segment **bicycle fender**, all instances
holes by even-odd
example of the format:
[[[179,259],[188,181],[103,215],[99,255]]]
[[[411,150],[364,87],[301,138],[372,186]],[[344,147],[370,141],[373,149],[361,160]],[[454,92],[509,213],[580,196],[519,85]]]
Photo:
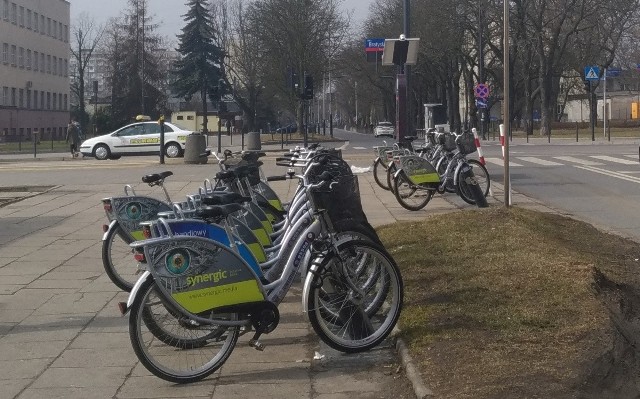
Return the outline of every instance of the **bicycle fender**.
[[[325,256],[321,255],[311,261],[308,269],[307,270],[302,292],[302,307],[303,313],[309,322],[308,316],[309,312],[308,306],[308,298],[310,294],[312,281],[315,273],[317,272]]]
[[[139,293],[140,287],[149,279],[153,278],[149,271],[144,271],[140,276],[134,285],[131,291],[127,300],[126,307],[122,314],[124,315],[128,312],[132,305],[135,299]]]
[[[472,173],[472,170],[470,166],[467,162],[461,161],[463,162],[459,162],[455,169],[454,174],[454,186],[457,186],[459,177],[463,174],[465,175],[463,178],[467,176],[470,170]],[[467,169],[462,169],[465,165]]]
[[[115,227],[118,223],[118,221],[116,220],[112,220],[109,224],[107,229],[105,233],[103,234],[102,241],[105,241],[110,231],[115,228]]]

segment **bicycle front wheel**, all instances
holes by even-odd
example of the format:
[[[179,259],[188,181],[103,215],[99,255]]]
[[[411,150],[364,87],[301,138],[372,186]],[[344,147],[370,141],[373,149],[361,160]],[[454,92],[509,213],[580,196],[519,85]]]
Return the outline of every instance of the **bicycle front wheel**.
[[[169,310],[158,298],[154,280],[150,279],[141,286],[139,295],[134,300],[129,318],[129,333],[131,342],[136,355],[145,368],[158,377],[174,383],[188,383],[200,380],[210,375],[222,366],[233,351],[239,335],[239,327],[224,327],[217,325],[196,325],[186,322]],[[158,338],[158,320],[163,320],[162,331],[162,339]],[[237,314],[227,314],[225,319],[237,321]],[[151,316],[154,323],[147,324]]]
[[[404,170],[395,176],[393,184],[394,187],[393,192],[399,204],[406,209],[413,211],[417,211],[425,207],[433,196],[433,191],[412,183],[404,172]]]
[[[139,270],[132,255],[133,250],[129,245],[131,241],[122,228],[120,224],[116,224],[108,233],[106,238],[102,243],[102,254],[103,266],[107,275],[117,287],[127,292],[130,292],[138,277]]]
[[[379,245],[364,241],[347,241],[338,246],[338,254],[326,257],[312,277],[306,304],[310,322],[314,330],[323,341],[332,348],[348,353],[362,352],[377,346],[387,337],[394,327],[400,315],[403,299],[403,285],[399,269],[390,255]]]
[[[472,159],[467,161],[468,165],[472,168],[473,175],[478,188],[484,197],[488,195],[490,187],[490,178],[487,169],[477,160]],[[474,205],[476,204],[475,198],[468,183],[460,176],[461,172],[461,168],[459,166],[456,171],[457,175],[455,179],[457,183],[456,188],[456,192],[460,198],[469,204]]]
[[[394,162],[390,162],[387,168],[386,173],[386,180],[388,188],[392,193],[394,189],[393,184],[394,175],[397,170],[397,169]]]
[[[385,190],[389,190],[390,189],[387,183],[386,174],[387,167],[383,164],[379,157],[374,162],[373,168],[374,180],[379,186]]]

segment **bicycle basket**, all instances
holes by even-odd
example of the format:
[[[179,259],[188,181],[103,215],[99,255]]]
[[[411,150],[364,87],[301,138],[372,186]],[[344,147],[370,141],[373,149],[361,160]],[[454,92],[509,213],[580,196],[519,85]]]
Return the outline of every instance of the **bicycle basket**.
[[[320,182],[319,176],[324,172],[329,172],[333,176],[337,178],[341,176],[353,176],[350,165],[341,158],[332,154],[320,154],[315,156],[311,159],[312,165],[304,172],[311,184],[315,184]]]
[[[444,149],[447,151],[453,151],[457,148],[456,146],[455,137],[453,134],[447,133],[442,133],[442,135],[440,139],[440,144],[442,144]]]
[[[311,193],[313,201],[317,209],[325,209],[329,218],[334,223],[341,220],[347,219],[366,220],[366,217],[362,208],[357,175],[341,176],[334,179],[331,189],[327,189],[313,190]]]
[[[470,154],[476,151],[477,149],[474,136],[470,134],[462,134],[455,139],[458,149],[461,153],[465,155]]]

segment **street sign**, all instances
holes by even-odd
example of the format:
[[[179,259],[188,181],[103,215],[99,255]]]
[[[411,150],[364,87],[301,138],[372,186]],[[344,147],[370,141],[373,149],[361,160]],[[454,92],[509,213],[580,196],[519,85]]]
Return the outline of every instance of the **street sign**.
[[[488,107],[487,100],[482,98],[476,98],[475,103],[476,103],[476,107],[480,109],[485,109]]]
[[[587,80],[599,80],[600,74],[600,70],[598,66],[588,66],[584,68],[584,73],[586,81]]]
[[[476,98],[485,99],[489,97],[489,93],[490,93],[488,85],[482,83],[478,83],[474,88],[475,96]]]
[[[385,39],[383,38],[372,38],[370,39],[365,39],[365,51],[368,52],[382,52],[384,51],[384,47]]]
[[[621,73],[621,69],[617,67],[610,67],[605,70],[606,72],[606,76],[609,77],[616,77],[620,75]]]

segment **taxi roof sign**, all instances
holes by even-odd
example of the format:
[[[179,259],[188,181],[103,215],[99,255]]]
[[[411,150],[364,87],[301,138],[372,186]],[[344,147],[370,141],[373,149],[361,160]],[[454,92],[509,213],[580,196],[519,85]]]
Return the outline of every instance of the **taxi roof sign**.
[[[135,119],[137,121],[149,121],[152,119],[149,116],[145,115],[137,115]]]

